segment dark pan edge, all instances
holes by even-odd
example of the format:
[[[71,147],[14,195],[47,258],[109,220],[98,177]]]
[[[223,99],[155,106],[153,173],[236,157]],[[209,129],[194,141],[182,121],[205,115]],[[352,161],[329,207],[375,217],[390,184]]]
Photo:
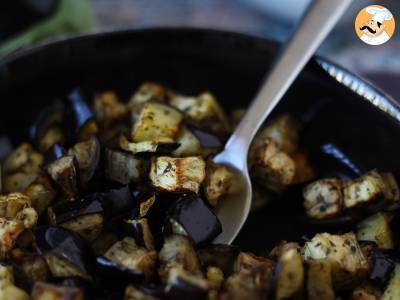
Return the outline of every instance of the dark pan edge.
[[[392,97],[373,85],[373,84],[366,79],[361,77],[342,67],[324,58],[318,56],[314,58],[318,64],[333,78],[344,86],[348,88],[376,107],[393,118],[398,122],[400,122],[400,104]]]

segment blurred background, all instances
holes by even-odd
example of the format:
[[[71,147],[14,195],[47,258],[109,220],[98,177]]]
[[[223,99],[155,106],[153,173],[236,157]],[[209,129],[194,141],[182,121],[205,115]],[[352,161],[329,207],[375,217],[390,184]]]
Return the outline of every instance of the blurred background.
[[[37,42],[88,32],[157,26],[188,26],[214,28],[247,33],[281,41],[285,40],[297,23],[310,0],[14,0],[0,2],[0,54],[2,55]],[[394,97],[400,100],[400,88],[395,83],[400,81],[400,23],[391,40],[382,46],[369,46],[360,41],[354,32],[354,19],[361,8],[371,4],[378,4],[387,7],[400,22],[400,1],[396,0],[373,1],[363,0],[355,0],[340,22],[319,50],[319,54],[351,70],[368,78]],[[318,0],[322,1],[336,1],[334,0]]]

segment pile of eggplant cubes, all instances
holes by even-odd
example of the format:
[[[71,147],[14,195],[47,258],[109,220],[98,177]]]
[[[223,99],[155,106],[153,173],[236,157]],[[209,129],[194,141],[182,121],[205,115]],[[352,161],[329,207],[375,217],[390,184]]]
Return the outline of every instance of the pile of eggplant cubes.
[[[302,245],[283,241],[263,257],[241,251],[236,246],[211,244],[223,230],[214,210],[223,197],[228,201],[234,175],[225,167],[214,163],[211,158],[219,151],[244,113],[243,109],[234,110],[228,118],[212,94],[206,91],[197,96],[186,96],[154,83],[143,83],[127,102],[121,102],[115,92],[109,91],[96,94],[92,99],[87,99],[80,89],[76,89],[42,109],[29,129],[29,141],[18,145],[1,161],[0,200],[0,299],[37,300],[123,299],[128,300],[181,299],[239,300],[244,299],[302,299],[321,300],[340,299],[379,300],[400,299],[400,267],[392,254],[396,244],[390,225],[400,201],[398,183],[391,173],[373,170],[359,178],[345,181],[334,178],[315,180],[315,173],[307,154],[299,145],[301,123],[290,115],[281,115],[264,125],[253,142],[249,154],[249,167],[254,186],[253,210],[263,206],[294,185],[303,184],[304,211],[310,222],[334,222],[348,217],[360,220],[353,231],[317,234]]]

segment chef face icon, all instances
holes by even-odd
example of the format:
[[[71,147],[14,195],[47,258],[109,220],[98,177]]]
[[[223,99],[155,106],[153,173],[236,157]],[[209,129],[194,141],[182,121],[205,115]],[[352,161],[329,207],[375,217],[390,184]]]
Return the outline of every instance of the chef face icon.
[[[356,19],[356,32],[361,40],[366,43],[370,45],[380,45],[387,42],[393,34],[394,30],[394,20],[393,16],[390,11],[386,8],[376,5],[372,5],[374,6],[369,6],[360,11]]]

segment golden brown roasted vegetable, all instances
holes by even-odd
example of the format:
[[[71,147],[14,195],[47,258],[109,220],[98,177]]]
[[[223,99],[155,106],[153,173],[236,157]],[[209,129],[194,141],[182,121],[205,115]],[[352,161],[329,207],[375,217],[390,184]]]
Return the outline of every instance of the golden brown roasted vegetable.
[[[128,110],[125,104],[121,103],[118,98],[115,92],[111,91],[106,91],[101,93],[96,94],[94,99],[93,106],[93,110],[95,114],[96,119],[99,125],[104,128],[108,128],[118,122],[124,119],[128,114]]]
[[[332,281],[331,266],[329,262],[316,260],[310,260],[308,263],[307,291],[308,299],[311,300],[335,300],[335,292],[332,285]]]
[[[224,166],[216,164],[212,160],[208,160],[206,167],[206,175],[204,183],[203,182],[204,188],[204,192],[206,197],[208,201],[211,205],[215,206],[220,198],[229,192],[229,190],[233,182],[234,174],[228,169]]]
[[[53,284],[42,282],[37,282],[34,286],[32,292],[32,300],[84,300],[84,292],[81,288],[62,286],[58,286]]]
[[[379,248],[386,249],[393,249],[394,245],[394,241],[393,234],[390,227],[391,215],[384,213],[378,213],[371,216],[361,222],[357,226],[357,239],[360,241],[371,241],[376,243]]]

